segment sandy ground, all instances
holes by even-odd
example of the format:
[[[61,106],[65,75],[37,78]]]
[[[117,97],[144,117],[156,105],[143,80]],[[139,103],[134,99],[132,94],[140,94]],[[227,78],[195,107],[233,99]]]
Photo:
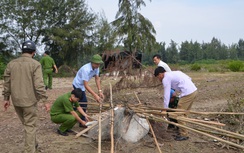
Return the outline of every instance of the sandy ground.
[[[198,89],[199,94],[196,101],[193,106],[192,110],[204,112],[224,110],[227,106],[227,102],[231,94],[234,94],[243,98],[243,94],[237,94],[244,90],[244,85],[243,81],[244,75],[243,73],[203,73],[197,72],[195,73],[187,73],[192,78]],[[58,125],[51,122],[49,114],[44,111],[42,104],[39,104],[39,119],[37,136],[39,145],[38,152],[49,153],[74,153],[78,152],[83,153],[97,153],[98,142],[82,136],[78,138],[74,138],[76,134],[71,134],[66,137],[58,135],[56,132]],[[207,153],[211,152],[220,153],[238,153],[242,151],[232,147],[227,148],[223,144],[205,136],[190,132],[190,140],[180,142],[174,141],[172,134],[166,131],[165,124],[159,123],[155,123],[153,126],[159,142],[161,151],[164,153]],[[23,128],[14,110],[13,106],[10,106],[9,110],[5,112],[3,110],[3,106],[2,104],[0,114],[0,142],[1,153],[18,153],[22,151],[24,143],[23,140]],[[136,103],[137,100],[133,94],[136,92],[142,103],[155,106],[162,107],[162,87],[160,86],[153,88],[147,88],[125,89],[117,93],[113,93],[113,98],[115,103],[125,102]],[[146,137],[139,142],[134,144],[126,143],[121,140],[115,140],[115,152],[120,153],[149,153],[158,152],[150,133]],[[63,94],[72,90],[72,82],[73,78],[55,78],[53,84],[53,90],[47,90],[48,99],[51,104],[58,96]],[[113,84],[120,79],[115,80],[111,77],[102,77],[102,84],[103,88],[109,88],[109,83]],[[102,152],[110,152],[110,141],[102,141]],[[72,130],[79,132],[84,128],[80,128],[77,123]],[[2,92],[2,80],[0,80],[0,92]],[[94,88],[95,84],[93,80],[89,84]],[[207,117],[211,119],[211,115]],[[0,98],[3,99],[1,94]]]

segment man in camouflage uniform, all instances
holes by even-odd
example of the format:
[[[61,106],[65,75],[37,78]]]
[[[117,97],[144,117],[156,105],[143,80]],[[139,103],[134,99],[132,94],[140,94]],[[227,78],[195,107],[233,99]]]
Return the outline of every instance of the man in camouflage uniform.
[[[45,87],[46,91],[49,87],[49,89],[52,89],[52,80],[53,74],[52,74],[54,69],[55,69],[55,73],[58,73],[58,70],[56,65],[52,57],[49,56],[50,52],[49,54],[49,51],[46,51],[43,56],[41,60],[40,61],[41,64],[43,69],[43,75]]]
[[[3,77],[4,81],[3,85],[4,89],[3,91],[4,101],[4,106],[5,112],[10,105],[10,97],[17,114],[24,127],[25,138],[25,142],[24,153],[32,153],[36,152],[37,147],[36,136],[36,132],[37,128],[36,123],[38,118],[37,113],[37,102],[46,102],[47,98],[43,83],[42,72],[41,66],[39,62],[33,59],[36,49],[35,44],[31,41],[25,41],[22,45],[22,56],[9,62],[5,70]],[[45,103],[46,110],[49,111],[50,107],[48,103]]]

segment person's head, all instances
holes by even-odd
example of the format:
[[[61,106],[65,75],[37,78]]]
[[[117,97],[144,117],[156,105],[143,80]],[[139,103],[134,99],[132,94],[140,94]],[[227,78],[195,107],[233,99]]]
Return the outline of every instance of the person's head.
[[[160,62],[161,58],[161,56],[159,54],[157,54],[153,56],[153,61],[157,66],[159,62]]]
[[[93,70],[94,69],[95,69],[99,68],[100,64],[103,64],[102,57],[100,55],[96,54],[94,55],[93,56],[91,60]]]
[[[159,67],[156,68],[154,72],[154,76],[158,78],[161,83],[162,81],[162,80],[164,77],[164,73],[166,72],[164,68],[159,66]]]
[[[50,52],[49,51],[45,51],[44,54],[45,55],[50,55]]]
[[[76,102],[80,100],[81,98],[82,100],[82,90],[79,88],[75,88],[77,89],[72,90],[71,95],[71,100],[72,102]]]
[[[25,53],[32,54],[33,57],[36,51],[36,48],[35,43],[29,40],[25,41],[22,45],[22,53]]]

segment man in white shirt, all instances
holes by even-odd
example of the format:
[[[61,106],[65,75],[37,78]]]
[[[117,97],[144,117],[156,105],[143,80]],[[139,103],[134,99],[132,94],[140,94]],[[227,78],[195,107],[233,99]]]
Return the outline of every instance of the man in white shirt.
[[[169,64],[167,64],[161,60],[161,56],[157,54],[153,56],[153,61],[159,68],[159,66],[163,67],[166,71],[166,72],[170,72],[171,70],[169,66],[167,65]]]
[[[166,70],[162,67],[157,67],[154,72],[155,77],[157,77],[158,78],[160,82],[162,82],[164,89],[164,108],[168,108],[169,103],[170,99],[170,93],[171,89],[175,89],[174,90],[179,92],[180,93],[179,97],[180,97],[177,108],[178,109],[190,110],[195,99],[197,94],[197,89],[193,82],[192,82],[190,77],[184,73],[180,71],[176,71],[166,72]],[[187,130],[183,128],[179,128],[179,135],[175,137],[175,140],[178,141],[186,140],[189,138]],[[185,125],[185,123],[180,121],[177,122],[180,124]],[[183,116],[186,117],[186,115]]]

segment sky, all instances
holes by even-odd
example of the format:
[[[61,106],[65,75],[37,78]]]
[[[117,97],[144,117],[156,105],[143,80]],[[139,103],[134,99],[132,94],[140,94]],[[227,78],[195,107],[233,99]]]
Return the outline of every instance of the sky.
[[[157,42],[165,42],[167,46],[172,40],[179,45],[185,41],[190,41],[202,43],[204,42],[206,43],[211,42],[212,38],[215,37],[223,43],[228,46],[233,44],[238,43],[239,39],[244,39],[244,0],[152,0],[151,2],[148,0],[144,0],[146,7],[143,6],[140,11],[143,16],[151,21],[156,31],[156,35],[155,35]],[[118,0],[87,0],[86,2],[88,6],[96,13],[100,13],[104,10],[105,15],[109,22],[115,20],[115,16],[118,10]]]

